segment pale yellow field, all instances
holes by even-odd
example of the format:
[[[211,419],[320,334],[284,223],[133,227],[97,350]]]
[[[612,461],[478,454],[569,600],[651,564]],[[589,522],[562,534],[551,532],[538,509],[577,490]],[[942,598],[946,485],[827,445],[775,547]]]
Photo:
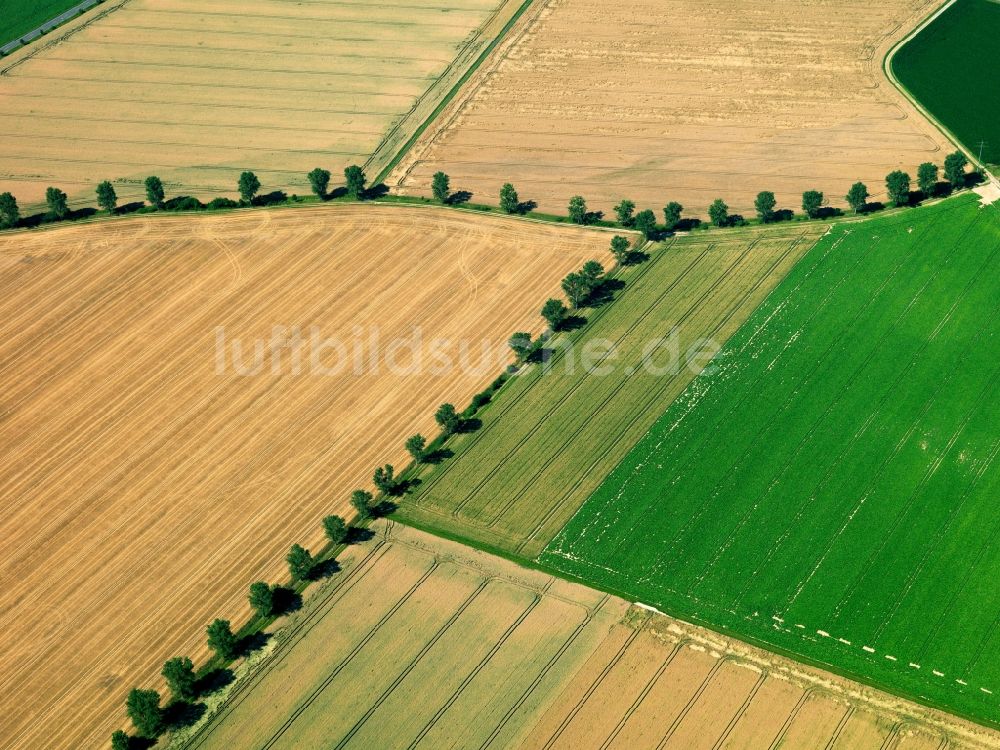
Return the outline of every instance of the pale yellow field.
[[[235,194],[239,172],[250,168],[260,177],[264,191],[310,192],[305,174],[317,165],[331,170],[337,183],[348,163],[365,164],[371,178],[389,160],[509,19],[518,4],[502,0],[375,0],[371,2],[254,0],[110,0],[77,21],[0,62],[0,192],[9,190],[27,207],[41,202],[46,186],[54,185],[93,204],[93,189],[100,180],[112,179],[123,202],[144,197],[141,181],[152,173],[164,179],[169,195],[190,194],[205,198]]]
[[[159,669],[167,658],[182,654],[204,659],[204,626],[218,615],[240,624],[249,617],[246,589],[253,580],[287,581],[284,555],[294,541],[319,549],[322,516],[346,512],[350,490],[369,484],[376,465],[409,463],[402,444],[411,433],[437,434],[432,414],[442,401],[463,405],[498,374],[502,364],[479,359],[480,342],[490,342],[510,361],[505,342],[515,330],[541,331],[538,309],[566,273],[594,256],[605,262],[606,233],[418,208],[361,205],[232,213],[224,216],[134,218],[0,235],[0,537],[5,541],[0,556],[0,748],[97,747],[124,719],[123,700],[132,686],[160,687]],[[301,346],[270,349],[274,326],[302,330]],[[433,350],[458,365],[462,344],[470,346],[469,367],[434,368]],[[339,339],[349,347],[343,356],[312,344],[313,326],[322,339]],[[363,342],[362,374],[355,374],[355,341]],[[220,370],[217,329],[225,329],[225,359]],[[267,345],[255,370],[257,338]],[[412,350],[391,348],[398,341],[415,343]]]
[[[201,749],[314,748],[642,748],[783,750],[912,748],[942,746],[976,748],[997,747],[997,734],[633,606],[612,596],[563,581],[393,523],[380,523],[378,537],[346,554],[343,574],[319,593],[278,638],[278,646],[264,662],[242,674],[212,718],[195,731],[188,747]]]
[[[508,180],[543,209],[564,213],[570,196],[581,194],[607,215],[622,197],[657,211],[674,199],[702,217],[712,200],[721,197],[734,209],[752,216],[754,196],[761,190],[775,191],[780,207],[800,210],[802,191],[822,190],[833,205],[839,205],[853,181],[864,180],[876,198],[884,194],[884,175],[899,166],[912,172],[923,161],[942,163],[948,144],[884,78],[880,61],[890,45],[939,4],[941,0],[894,0],[863,4],[844,0],[778,0],[766,4],[723,0],[629,0],[611,4],[597,0],[543,0],[533,7],[500,51],[413,149],[388,182],[405,193],[427,193],[432,173],[440,169],[450,174],[456,187],[472,191],[479,200],[495,203],[500,186]]]

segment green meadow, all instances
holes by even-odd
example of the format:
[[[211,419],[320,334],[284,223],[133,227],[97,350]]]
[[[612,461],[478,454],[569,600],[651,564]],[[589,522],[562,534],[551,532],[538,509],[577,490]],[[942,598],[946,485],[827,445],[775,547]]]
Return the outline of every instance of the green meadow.
[[[539,556],[542,564],[692,621],[704,623],[916,699],[994,725],[1000,724],[1000,515],[1000,432],[1000,208],[980,206],[972,195],[880,218],[835,224],[728,342],[713,364],[676,399]]]

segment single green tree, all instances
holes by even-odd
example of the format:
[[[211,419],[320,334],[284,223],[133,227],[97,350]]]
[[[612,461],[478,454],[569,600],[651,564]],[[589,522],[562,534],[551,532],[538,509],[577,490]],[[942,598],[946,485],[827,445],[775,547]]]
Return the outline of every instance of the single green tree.
[[[887,175],[886,180],[886,187],[889,199],[896,206],[902,206],[909,203],[910,197],[911,179],[909,174],[900,170],[895,170]]]
[[[367,178],[362,168],[357,165],[351,165],[344,170],[345,181],[345,185],[348,196],[356,200],[363,199],[366,191]]]
[[[427,441],[421,434],[415,434],[408,438],[405,443],[405,448],[413,460],[418,463],[422,462],[425,456]]]
[[[196,687],[197,679],[193,663],[189,657],[176,657],[166,661],[161,672],[175,698],[184,701],[192,701],[197,695]]]
[[[160,694],[154,690],[133,689],[129,692],[126,702],[126,712],[140,735],[147,738],[155,738],[164,730],[163,712],[160,706]]]
[[[520,210],[520,203],[519,196],[512,183],[505,183],[500,190],[499,199],[499,203],[501,210],[508,214],[514,214]]]
[[[769,223],[773,221],[775,217],[776,199],[775,194],[770,191],[761,191],[757,196],[755,200],[755,209],[762,223]]]
[[[635,204],[632,200],[624,199],[614,207],[615,214],[619,224],[624,227],[632,227],[634,222],[634,216]]]
[[[257,176],[253,172],[245,171],[240,176],[238,182],[238,190],[243,202],[249,204],[253,201],[260,189],[261,184]]]
[[[449,403],[444,403],[436,411],[434,417],[436,422],[446,435],[451,435],[458,429],[461,423],[461,419],[453,405]]]
[[[270,616],[273,612],[274,606],[274,593],[272,588],[268,583],[261,581],[251,583],[248,593],[248,600],[251,607],[259,617],[265,618]]]
[[[19,208],[15,197],[9,192],[0,193],[0,229],[12,228],[18,224],[20,217]]]
[[[116,730],[111,737],[111,746],[112,750],[129,750],[131,743],[129,735],[125,732],[121,730]]]
[[[227,662],[235,658],[238,650],[238,641],[232,630],[228,620],[216,619],[207,627],[207,645],[215,652],[218,657]]]
[[[338,515],[329,515],[323,519],[322,523],[326,537],[332,544],[340,544],[346,541],[349,530],[348,526],[344,519]]]
[[[165,190],[161,179],[156,176],[150,176],[145,179],[144,183],[147,200],[151,205],[157,208],[162,208],[165,200]]]
[[[552,298],[546,301],[541,311],[541,315],[545,320],[553,332],[559,331],[565,322],[566,318],[568,314],[568,310],[564,303],[560,300]]]
[[[448,203],[450,196],[450,179],[448,175],[442,171],[438,171],[433,175],[432,182],[432,192],[435,199],[442,203]]]
[[[926,162],[919,165],[917,173],[917,183],[918,187],[925,197],[929,197],[933,195],[936,189],[939,177],[939,167],[935,164],[930,162]]]
[[[683,210],[682,204],[675,202],[670,202],[663,208],[666,231],[673,232],[680,222]]]
[[[508,345],[515,356],[518,363],[523,363],[530,355],[533,349],[532,335],[527,332],[517,332],[508,340]]]
[[[581,270],[582,275],[593,284],[596,285],[597,281],[604,275],[604,268],[602,264],[595,260],[590,260],[585,263]]]
[[[569,218],[572,223],[582,225],[587,223],[587,205],[585,199],[581,196],[572,196],[569,202],[568,209]]]
[[[117,197],[115,189],[110,181],[105,180],[98,184],[96,191],[98,205],[110,214],[114,212],[117,207]]]
[[[824,193],[814,190],[804,191],[802,198],[802,209],[810,219],[815,219],[819,214],[821,208],[824,202]]]
[[[329,184],[331,179],[331,174],[328,170],[316,167],[307,174],[308,181],[314,194],[318,196],[321,200],[325,200],[328,195]]]
[[[654,211],[647,209],[639,212],[634,218],[633,223],[634,228],[642,233],[644,238],[648,241],[653,239],[657,231],[656,218]]]
[[[612,238],[610,244],[610,248],[613,256],[619,264],[624,264],[627,260],[631,251],[631,244],[627,238],[623,236],[617,235]]]
[[[295,581],[307,580],[310,576],[315,565],[315,561],[309,550],[298,544],[294,544],[286,556],[286,559],[291,577]]]
[[[394,473],[394,466],[388,464],[379,467],[374,471],[373,478],[373,482],[378,490],[382,493],[388,495],[393,494],[396,488],[396,481]]]
[[[966,168],[969,162],[964,153],[960,151],[956,151],[946,157],[944,163],[944,175],[953,190],[957,190],[963,188],[965,184],[966,174]]]
[[[572,308],[576,309],[581,307],[585,304],[593,289],[592,283],[582,273],[574,272],[567,275],[562,282],[562,288]]]
[[[63,219],[69,214],[68,202],[68,198],[65,192],[55,187],[49,187],[46,191],[46,201],[50,215],[58,219]]]
[[[855,213],[858,213],[866,207],[870,194],[865,184],[861,182],[856,182],[850,188],[845,198],[848,204]]]
[[[710,221],[717,227],[725,227],[729,222],[729,206],[721,199],[716,199],[710,206],[708,210]]]
[[[350,502],[361,520],[366,520],[372,517],[372,502],[373,498],[372,494],[364,490],[359,489],[352,493]]]

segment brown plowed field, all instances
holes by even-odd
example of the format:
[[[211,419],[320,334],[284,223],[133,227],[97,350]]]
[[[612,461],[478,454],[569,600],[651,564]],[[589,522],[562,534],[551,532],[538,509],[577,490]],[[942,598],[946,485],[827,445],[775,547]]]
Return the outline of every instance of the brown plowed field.
[[[997,747],[997,734],[645,610],[618,599],[395,524],[382,524],[375,539],[351,550],[343,560],[344,572],[315,596],[278,637],[275,651],[255,668],[244,670],[212,719],[195,731],[191,749],[326,748],[640,748],[788,750],[949,747]]]
[[[222,0],[111,0],[43,40],[0,61],[0,191],[11,190],[26,207],[42,201],[46,186],[55,185],[92,203],[94,187],[103,179],[113,180],[123,201],[144,198],[142,179],[153,173],[165,180],[169,194],[234,195],[239,172],[249,168],[259,174],[264,191],[310,192],[305,174],[317,165],[332,170],[338,183],[345,165],[366,162],[371,178],[394,155],[489,42],[497,36],[520,3],[509,0],[375,0],[368,2],[257,0],[238,3]]]
[[[500,371],[497,363],[483,370],[434,368],[429,357],[437,338],[449,341],[437,349],[454,362],[464,341],[471,345],[469,364],[475,366],[481,340],[500,346],[514,330],[542,328],[537,311],[563,275],[592,257],[604,258],[607,234],[430,209],[377,206],[332,206],[325,208],[243,212],[224,216],[134,218],[0,236],[0,536],[4,541],[0,562],[0,747],[94,747],[123,721],[123,697],[132,686],[157,686],[163,660],[184,653],[203,659],[203,628],[217,615],[244,622],[248,583],[287,578],[283,557],[293,541],[318,548],[322,516],[345,511],[350,490],[367,484],[376,465],[408,463],[402,443],[410,433],[436,434],[432,412],[444,400],[463,405]],[[239,374],[232,345],[243,342],[242,372],[253,373],[255,340],[271,341],[274,326],[302,328],[299,373],[290,347],[265,356],[260,374]],[[311,326],[325,339],[341,337],[350,365],[339,375],[329,349],[314,367]],[[364,347],[365,375],[354,376],[354,345],[378,329],[382,356],[374,368]],[[407,350],[390,355],[392,341],[412,342],[417,326],[424,365],[410,375]],[[225,363],[219,372],[216,328],[225,330]]]
[[[424,135],[389,181],[406,193],[427,193],[432,173],[440,169],[450,174],[455,187],[472,191],[479,199],[494,203],[501,184],[509,181],[546,210],[565,212],[569,197],[579,193],[606,214],[623,197],[659,211],[667,201],[678,200],[698,216],[718,196],[739,212],[752,213],[753,197],[762,189],[776,192],[781,207],[799,210],[803,190],[819,189],[837,206],[854,180],[865,180],[875,197],[884,192],[884,175],[898,166],[914,171],[923,160],[942,163],[947,143],[884,78],[880,62],[890,43],[912,28],[939,0],[897,0],[860,4],[843,0],[779,0],[765,4],[719,0],[631,0],[610,4],[597,0],[547,0],[532,8],[463,95]]]

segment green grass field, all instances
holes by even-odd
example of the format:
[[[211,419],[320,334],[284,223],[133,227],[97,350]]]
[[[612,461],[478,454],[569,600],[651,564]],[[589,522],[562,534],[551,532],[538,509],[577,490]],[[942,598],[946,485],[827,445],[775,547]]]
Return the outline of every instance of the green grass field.
[[[972,151],[978,155],[980,141],[987,141],[983,153],[984,162],[1000,163],[1000,94],[988,71],[996,69],[997,41],[1000,37],[1000,4],[994,0],[959,0],[929,26],[897,52],[892,62],[893,71],[901,83]]]
[[[720,627],[881,686],[985,722],[1000,724],[1000,613],[997,580],[1000,569],[1000,465],[1000,398],[997,387],[1000,376],[1000,211],[968,196],[861,223],[841,223],[817,244],[720,353],[715,372],[698,378],[667,410],[539,557],[541,563],[685,618]]]
[[[5,44],[34,29],[54,17],[78,4],[81,0],[0,0],[0,35],[0,44]]]
[[[636,366],[643,360],[645,346],[678,329],[678,352],[683,355],[702,336],[724,343],[827,227],[812,222],[763,231],[746,230],[679,238],[667,247],[651,250],[651,260],[623,271],[624,287],[615,303],[582,313],[590,319],[587,326],[569,335],[561,335],[557,352],[569,341],[579,356],[586,345],[603,352],[601,341],[613,343],[617,354],[599,361],[610,370],[605,376],[588,374],[578,356],[554,356],[548,371],[537,365],[505,386],[497,400],[483,412],[481,429],[448,441],[456,457],[424,473],[417,491],[403,503],[398,514],[404,520],[525,557],[534,558],[697,373],[684,366],[665,377]],[[653,361],[663,365],[667,352],[656,354]]]

